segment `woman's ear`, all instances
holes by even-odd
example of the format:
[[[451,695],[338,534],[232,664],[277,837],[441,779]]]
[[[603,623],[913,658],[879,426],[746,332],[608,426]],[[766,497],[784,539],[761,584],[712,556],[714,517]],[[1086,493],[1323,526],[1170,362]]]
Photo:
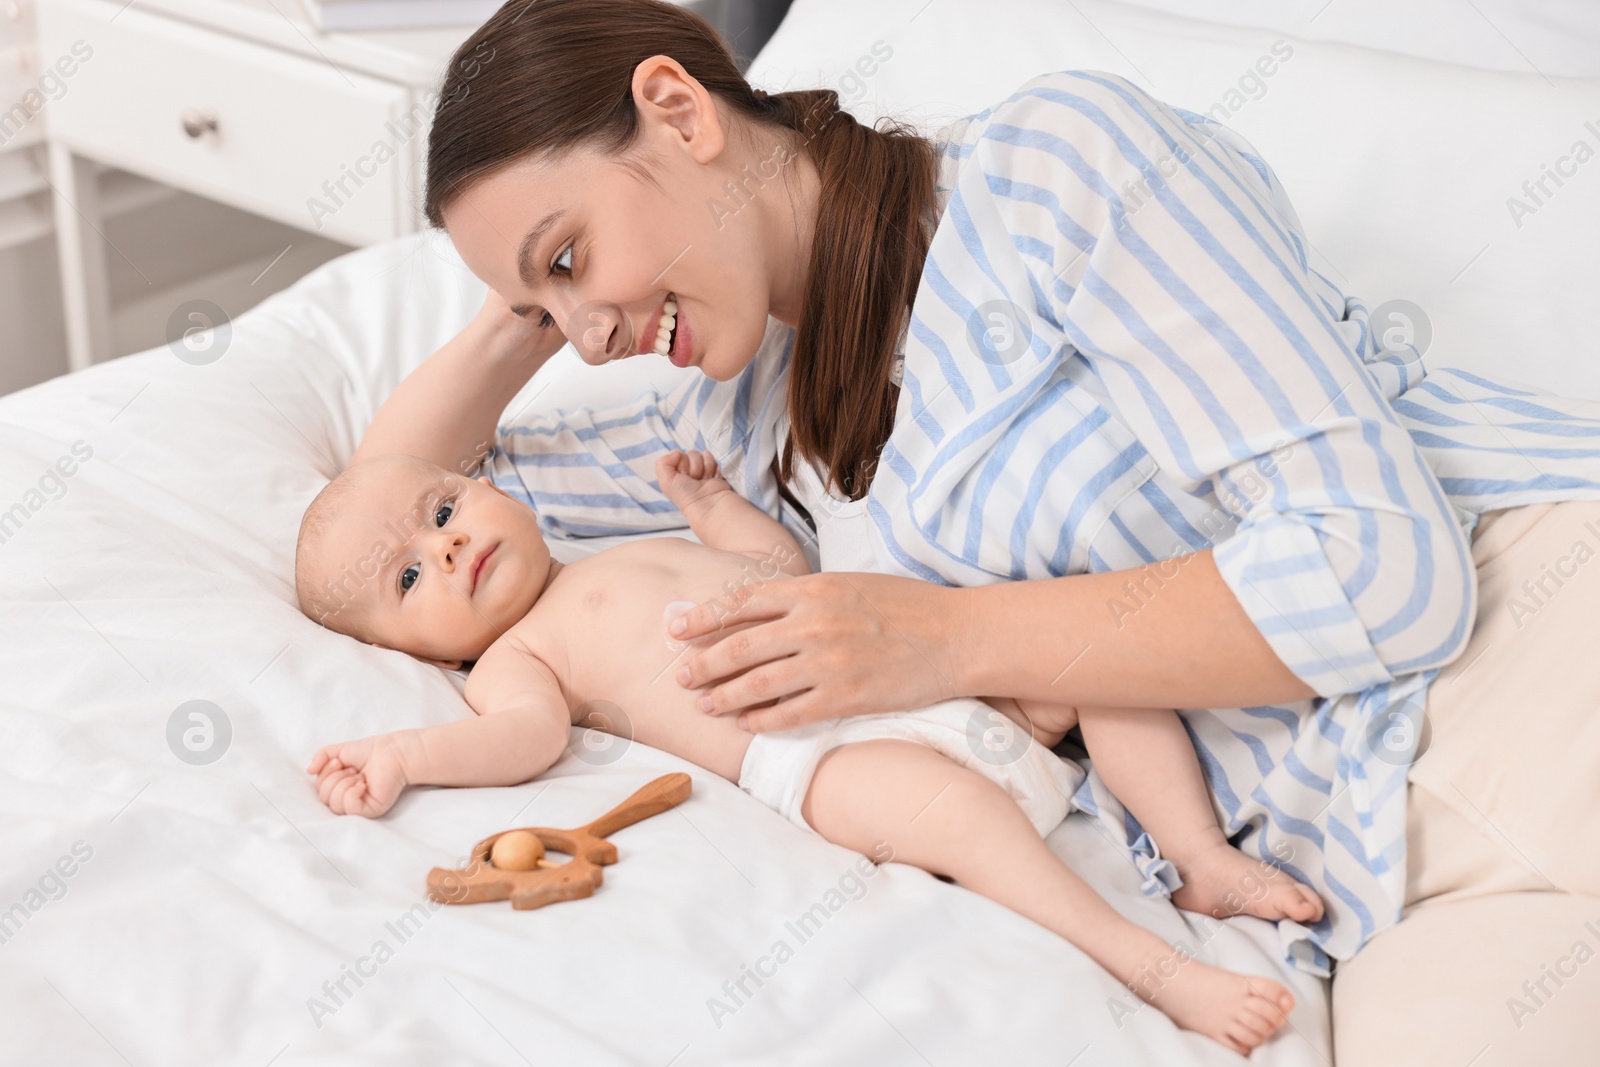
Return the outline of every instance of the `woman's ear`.
[[[720,155],[725,146],[724,133],[718,119],[716,104],[712,95],[675,60],[665,55],[654,55],[640,62],[634,72],[631,88],[640,123],[648,130],[669,129],[672,133],[672,140],[688,149],[693,159],[700,164],[709,163]]]

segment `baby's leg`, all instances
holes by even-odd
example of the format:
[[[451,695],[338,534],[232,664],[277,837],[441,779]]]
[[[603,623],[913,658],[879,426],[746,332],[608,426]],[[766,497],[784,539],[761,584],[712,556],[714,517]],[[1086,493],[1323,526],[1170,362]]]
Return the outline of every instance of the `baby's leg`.
[[[1313,923],[1323,915],[1323,903],[1314,891],[1275,867],[1252,858],[1228,844],[1216,820],[1196,753],[1176,711],[1079,707],[1079,723],[1090,758],[1105,784],[1151,835],[1162,853],[1176,865],[1185,885],[1171,896],[1176,906],[1221,918],[1243,913],[1274,920],[1285,918]]]
[[[1275,981],[1213,968],[1178,952],[1153,933],[1125,919],[1052,852],[1014,799],[994,782],[923,745],[904,740],[886,739],[851,743],[829,750],[820,762],[801,809],[807,823],[828,840],[869,855],[887,843],[895,860],[913,864],[1005,905],[1069,940],[1141,997],[1155,1004],[1181,1027],[1203,1033],[1244,1055],[1277,1029],[1294,1003],[1291,994]]]

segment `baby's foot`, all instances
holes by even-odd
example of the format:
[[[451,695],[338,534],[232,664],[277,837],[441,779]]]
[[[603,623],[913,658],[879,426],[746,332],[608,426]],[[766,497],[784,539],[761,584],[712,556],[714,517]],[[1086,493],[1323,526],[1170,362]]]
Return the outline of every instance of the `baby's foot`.
[[[1167,950],[1140,968],[1128,986],[1138,995],[1161,1010],[1181,1028],[1206,1035],[1245,1057],[1285,1023],[1288,1012],[1294,1007],[1294,999],[1287,989],[1270,979],[1236,973],[1204,964],[1179,950]]]
[[[1185,863],[1176,864],[1184,885],[1170,895],[1178,908],[1224,918],[1243,913],[1271,920],[1286,919],[1309,923],[1320,920],[1325,907],[1316,892],[1276,867],[1253,859],[1232,846],[1220,843],[1207,848]]]

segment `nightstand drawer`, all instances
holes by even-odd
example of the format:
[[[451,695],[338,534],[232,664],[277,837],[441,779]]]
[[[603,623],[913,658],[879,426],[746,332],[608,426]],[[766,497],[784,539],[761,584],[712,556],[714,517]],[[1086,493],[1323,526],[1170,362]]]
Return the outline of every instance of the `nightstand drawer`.
[[[426,136],[407,116],[411,95],[406,87],[196,27],[182,21],[103,0],[47,0],[38,9],[40,62],[53,64],[64,55],[77,60],[64,92],[47,107],[50,136],[82,154],[337,240],[360,244],[391,238],[412,229],[401,192],[414,137]]]

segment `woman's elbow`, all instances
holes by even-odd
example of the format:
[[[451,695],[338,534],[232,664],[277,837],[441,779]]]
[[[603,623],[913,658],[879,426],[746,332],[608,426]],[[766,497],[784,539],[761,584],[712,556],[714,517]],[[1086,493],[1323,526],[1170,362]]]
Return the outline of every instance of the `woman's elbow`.
[[[1469,542],[1450,516],[1389,515],[1380,532],[1376,557],[1369,561],[1371,601],[1363,612],[1375,653],[1394,676],[1445,666],[1459,656],[1467,645],[1476,615],[1477,583]]]

